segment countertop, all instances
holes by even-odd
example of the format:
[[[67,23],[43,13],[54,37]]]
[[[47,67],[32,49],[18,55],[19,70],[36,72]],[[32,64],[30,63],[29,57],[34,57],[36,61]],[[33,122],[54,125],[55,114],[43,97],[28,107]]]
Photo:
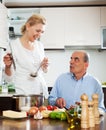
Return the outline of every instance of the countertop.
[[[0,97],[12,97],[13,95],[17,95],[17,93],[0,93]],[[48,91],[50,94],[50,92],[52,88],[53,87],[48,87]],[[106,88],[106,85],[102,85],[102,88]]]
[[[106,88],[106,85],[102,85],[102,88]]]
[[[69,123],[68,125],[67,121],[62,121],[58,120],[48,119],[35,120],[34,118],[20,119],[15,120],[11,119],[0,118],[0,130],[74,130],[69,128]],[[100,125],[96,125],[96,126],[97,127],[91,129],[93,130],[106,130],[106,113],[105,116],[100,118],[101,122]],[[84,129],[85,130],[92,130],[90,129]],[[83,129],[79,129],[79,130],[83,130]]]
[[[0,93],[0,97],[12,97],[14,94],[2,93]]]

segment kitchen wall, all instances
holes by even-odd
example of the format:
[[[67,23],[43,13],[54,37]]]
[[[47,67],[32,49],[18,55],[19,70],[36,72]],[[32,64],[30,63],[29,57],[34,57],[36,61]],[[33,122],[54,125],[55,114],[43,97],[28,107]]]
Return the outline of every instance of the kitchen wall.
[[[45,51],[46,55],[49,59],[50,65],[49,63],[49,68],[48,73],[44,74],[44,76],[46,80],[48,87],[52,87],[53,86],[56,79],[61,73],[68,72],[69,70],[69,63],[70,57],[72,53],[75,50],[71,49],[66,49],[68,50],[63,50]],[[97,50],[84,50],[89,53],[90,57],[90,64],[88,68],[88,72],[94,76],[102,82],[105,82],[106,80],[106,59],[105,61],[106,57],[106,50],[100,52]],[[0,70],[0,74],[1,76],[1,72]]]
[[[44,35],[44,39],[41,41],[46,44],[50,47],[49,45],[53,45],[53,48],[58,48],[59,43],[67,44],[68,42],[70,46],[72,42],[71,43],[70,37],[74,36],[73,35],[73,32],[72,27],[69,27],[71,19],[67,19],[69,18],[73,18],[70,15],[72,10],[68,9],[66,9],[66,14],[68,13],[66,21],[70,22],[67,24],[61,22],[62,23],[61,25],[59,21],[59,24],[57,25],[58,18],[59,20],[63,21],[64,17],[63,16],[65,15],[61,15],[60,14],[64,13],[64,8],[60,10],[58,7],[57,10],[52,8],[48,12],[48,8],[41,8],[41,14],[43,14],[47,19],[48,23],[51,23],[48,25],[50,30],[46,31],[48,30],[45,31],[46,35]],[[89,45],[89,40],[91,40],[90,45],[91,46],[97,46],[99,42],[99,47],[100,45],[100,27],[102,26],[106,26],[106,20],[104,16],[105,16],[106,12],[106,8],[102,8],[98,7],[99,8],[92,8],[94,10],[94,14],[92,13],[94,15],[91,15],[91,9],[87,8],[86,13],[87,13],[89,17],[88,17],[87,22],[84,22],[85,28],[86,26],[88,27],[88,31],[85,30],[85,32],[89,32],[88,33],[80,32],[83,30],[81,25],[80,30],[78,33],[78,30],[76,31],[78,34],[75,33],[75,40],[73,43],[74,44],[79,41],[80,41],[79,35],[79,32],[82,34],[86,37],[86,41],[88,42],[83,42],[84,44]],[[72,49],[58,50],[54,50],[46,51],[46,54],[49,59],[50,62],[49,69],[48,73],[44,74],[48,86],[53,86],[54,83],[56,79],[61,73],[69,71],[69,62],[71,53],[74,51],[73,46]],[[89,72],[96,77],[102,82],[106,81],[106,66],[106,59],[105,61],[106,50],[100,52],[96,49],[88,49],[86,46],[86,50],[90,55],[90,65],[88,69]],[[12,15],[11,17],[18,16],[22,16],[22,11],[25,17],[29,15],[27,14],[29,11],[32,15],[33,12],[36,12],[36,10],[32,10],[30,8],[28,12],[26,10],[25,12],[22,10],[14,12],[13,10]],[[83,15],[86,16],[86,14],[82,14],[85,12],[81,9],[81,11],[79,14],[77,9],[76,18],[74,13],[73,15],[76,19],[77,18],[77,13],[79,18],[79,16],[80,13]],[[63,26],[68,25],[66,31],[67,29],[67,37],[65,38],[64,36],[65,33],[63,27]],[[84,17],[80,18],[82,21],[79,22],[76,20],[76,24],[79,23],[78,29],[83,20],[85,20],[85,17],[83,18]],[[14,24],[15,28],[19,23],[15,22]],[[58,31],[54,27],[54,26],[58,26]],[[93,25],[91,26],[89,21],[88,20],[89,19]],[[24,21],[22,19],[17,21],[20,22]],[[57,15],[55,15],[54,10],[56,11]],[[16,21],[18,20],[13,20],[11,22]],[[65,41],[64,41],[64,39],[65,39],[69,39]],[[72,31],[72,34],[69,32]],[[78,37],[79,39],[77,39],[77,35]],[[73,28],[75,29],[76,26]],[[19,28],[18,25],[17,28]],[[94,31],[93,32],[93,33],[90,32]],[[53,20],[56,19],[55,21]],[[92,21],[90,20],[93,19]],[[73,24],[75,23],[74,21]],[[71,28],[70,30],[68,29]],[[94,40],[96,39],[97,41]],[[57,45],[56,43],[57,40]],[[52,12],[52,16],[51,14]],[[61,16],[61,20],[60,17]],[[96,23],[95,21],[96,19]],[[60,24],[60,28],[59,27]],[[89,24],[89,28],[88,26]],[[92,28],[93,26],[93,30]],[[94,28],[95,26],[95,30]],[[85,35],[86,34],[87,36],[86,36]]]
[[[53,86],[54,83],[57,77],[62,73],[69,71],[69,63],[70,57],[72,53],[75,50],[68,49],[70,50],[66,49],[68,50],[51,51],[46,51],[46,54],[49,59],[50,65],[49,64],[49,69],[48,73],[44,74],[46,81],[48,86]],[[92,75],[96,77],[102,82],[106,81],[106,59],[105,61],[106,56],[106,52],[105,50],[100,52],[97,50],[85,50],[89,53],[90,57],[90,64],[88,68],[88,72],[92,74]]]

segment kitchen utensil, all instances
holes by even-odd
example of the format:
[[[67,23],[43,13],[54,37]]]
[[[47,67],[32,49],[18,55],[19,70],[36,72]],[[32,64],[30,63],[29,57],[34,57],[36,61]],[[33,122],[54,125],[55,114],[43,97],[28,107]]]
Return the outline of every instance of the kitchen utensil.
[[[37,77],[38,76],[38,72],[41,66],[42,65],[40,65],[37,70],[36,72],[30,74],[31,77]]]
[[[9,41],[9,45],[11,53],[11,57],[12,57],[14,70],[16,69],[15,60],[14,60],[12,48],[10,43]]]
[[[41,93],[41,95],[22,95],[16,94],[18,95],[13,95],[12,99],[13,97],[13,99],[15,110],[20,111],[26,110],[25,111],[29,109],[29,108],[33,106],[37,106],[38,107],[43,105],[44,101],[44,97]]]
[[[64,106],[64,109],[67,110],[69,109]]]

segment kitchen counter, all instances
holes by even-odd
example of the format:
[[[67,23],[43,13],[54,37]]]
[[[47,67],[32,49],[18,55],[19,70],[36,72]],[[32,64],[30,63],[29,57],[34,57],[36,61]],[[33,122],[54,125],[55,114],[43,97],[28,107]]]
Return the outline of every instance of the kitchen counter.
[[[106,88],[106,85],[102,85],[102,88]]]
[[[2,93],[0,93],[0,97],[12,97],[14,94]]]
[[[69,129],[69,123],[68,125],[67,121],[63,121],[50,119],[46,119],[36,120],[32,118],[26,119],[19,119],[15,120],[11,119],[6,119],[0,118],[0,130],[36,130],[34,129],[39,130],[71,130],[73,129]],[[92,130],[106,130],[106,113],[105,116],[100,118],[101,122],[100,125],[98,125],[93,129]],[[90,130],[92,129],[84,129],[85,130]],[[80,129],[80,130],[84,130],[82,129]]]

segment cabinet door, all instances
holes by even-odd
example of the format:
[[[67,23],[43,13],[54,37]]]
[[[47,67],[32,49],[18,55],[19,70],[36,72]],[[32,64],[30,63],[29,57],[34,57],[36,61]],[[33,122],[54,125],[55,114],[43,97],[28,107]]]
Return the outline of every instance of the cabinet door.
[[[101,14],[101,26],[106,26],[106,7],[101,7],[101,12],[100,10]]]
[[[65,18],[66,22],[65,27],[65,37],[66,45],[86,45],[84,46],[89,45],[100,45],[100,8],[98,7],[75,7],[71,8],[67,8],[65,12]]]
[[[60,48],[58,49],[64,48],[64,44],[65,40],[64,36],[65,28],[65,22],[64,24],[65,19],[65,15],[64,8],[41,8],[40,12],[47,20],[47,26],[45,31],[42,37],[41,38],[41,42],[45,43],[44,44],[44,47],[47,48],[57,48],[55,49]]]
[[[104,86],[103,90],[104,94],[104,104],[106,108],[106,88]]]

